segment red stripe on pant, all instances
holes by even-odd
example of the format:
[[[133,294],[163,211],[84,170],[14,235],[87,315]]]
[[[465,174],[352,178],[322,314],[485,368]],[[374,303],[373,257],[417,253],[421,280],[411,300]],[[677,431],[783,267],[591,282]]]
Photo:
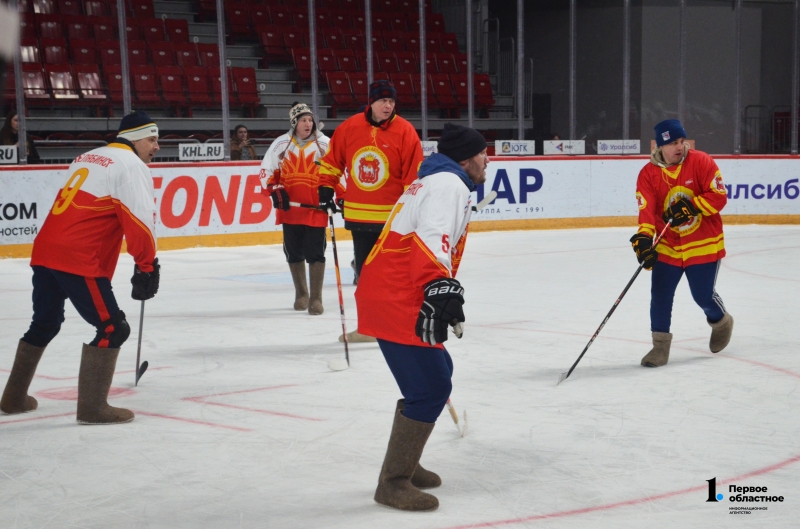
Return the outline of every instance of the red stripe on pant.
[[[110,316],[95,279],[91,277],[84,277],[93,302],[101,321],[106,321],[110,320]],[[98,343],[98,348],[107,348],[109,344],[108,336],[115,330],[113,324],[109,324],[104,330],[106,334],[106,338],[101,339]]]

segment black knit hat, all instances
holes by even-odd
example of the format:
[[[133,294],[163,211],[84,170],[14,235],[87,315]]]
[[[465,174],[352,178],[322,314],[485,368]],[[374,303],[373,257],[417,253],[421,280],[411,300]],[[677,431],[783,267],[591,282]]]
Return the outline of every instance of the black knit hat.
[[[485,138],[475,129],[451,123],[445,123],[442,134],[438,142],[437,148],[438,152],[447,156],[457,162],[463,161],[473,157],[488,147]]]
[[[397,93],[394,85],[389,80],[379,80],[369,84],[369,105],[372,105],[376,101],[381,99],[388,98],[396,100]]]
[[[118,136],[133,141],[152,136],[159,136],[158,128],[154,121],[143,111],[133,111],[121,119]]]

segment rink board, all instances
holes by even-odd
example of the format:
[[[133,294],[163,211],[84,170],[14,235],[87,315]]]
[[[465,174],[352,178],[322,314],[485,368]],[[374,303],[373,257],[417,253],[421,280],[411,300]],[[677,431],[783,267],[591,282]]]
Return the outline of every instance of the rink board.
[[[563,157],[493,157],[487,171],[487,182],[474,193],[478,201],[490,190],[498,191],[498,198],[482,211],[474,215],[471,231],[516,229],[636,225],[635,186],[637,175],[649,158],[645,156],[583,156]],[[168,163],[151,165],[155,191],[157,215],[157,234],[160,250],[199,246],[232,246],[279,243],[283,240],[269,197],[261,194],[258,162]],[[723,215],[727,223],[800,223],[799,157],[717,156],[717,161],[728,189],[729,201]],[[0,257],[29,257],[31,245],[57,195],[70,176],[66,165],[12,167],[0,169]],[[337,215],[336,227],[343,228],[343,220]]]

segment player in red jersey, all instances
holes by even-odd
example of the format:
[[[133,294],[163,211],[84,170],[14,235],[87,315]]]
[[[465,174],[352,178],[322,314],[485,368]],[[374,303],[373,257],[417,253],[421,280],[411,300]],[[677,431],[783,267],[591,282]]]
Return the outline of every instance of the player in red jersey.
[[[638,177],[636,194],[639,210],[639,231],[630,239],[640,263],[645,262],[645,269],[652,270],[651,307],[650,311],[653,348],[641,361],[642,366],[657,367],[665,365],[668,361],[672,336],[670,332],[674,293],[681,278],[685,272],[694,301],[702,308],[712,329],[709,347],[715,354],[726,347],[732,334],[733,320],[715,289],[720,260],[725,256],[723,225],[720,213],[727,201],[727,195],[720,171],[712,158],[706,153],[689,149],[684,128],[677,119],[661,121],[655,128],[657,148],[653,152],[650,162],[641,171]],[[661,231],[671,218],[671,226],[657,247],[652,249],[653,235]]]
[[[152,176],[147,166],[158,150],[158,127],[144,112],[135,112],[122,118],[117,139],[108,145],[78,156],[69,167],[67,182],[60,191],[33,245],[31,264],[33,272],[33,317],[29,328],[19,343],[13,367],[0,402],[0,410],[9,414],[29,412],[38,408],[37,400],[26,393],[47,344],[57,335],[64,320],[64,303],[68,298],[83,318],[98,329],[94,338],[88,345],[83,345],[78,386],[77,421],[83,424],[105,424],[131,422],[135,415],[129,410],[108,406],[107,399],[120,347],[130,335],[130,328],[116,301],[111,285],[124,234],[128,252],[135,260],[132,297],[137,300],[151,299],[157,292],[159,283],[159,265],[156,256],[155,211]]]
[[[449,326],[463,321],[464,290],[455,278],[465,247],[468,224],[472,213],[471,194],[476,185],[484,183],[488,163],[485,140],[477,130],[447,123],[438,144],[438,153],[431,155],[420,166],[418,179],[411,183],[392,210],[380,237],[365,262],[356,292],[360,333],[375,337],[404,398],[398,404],[385,459],[374,498],[376,502],[402,510],[425,511],[438,508],[437,498],[418,489],[441,485],[439,476],[421,467],[419,463],[425,444],[450,395],[453,363],[443,344],[447,339]]]
[[[329,150],[320,162],[319,181],[319,204],[328,209],[334,209],[334,188],[345,176],[344,211],[345,228],[351,231],[353,239],[355,275],[359,277],[363,263],[375,244],[395,203],[403,192],[417,177],[417,171],[423,158],[419,137],[412,124],[397,114],[395,107],[396,91],[394,85],[388,81],[379,80],[369,86],[369,102],[364,112],[348,118],[336,130],[331,140]],[[375,341],[353,330],[348,335],[348,342]]]

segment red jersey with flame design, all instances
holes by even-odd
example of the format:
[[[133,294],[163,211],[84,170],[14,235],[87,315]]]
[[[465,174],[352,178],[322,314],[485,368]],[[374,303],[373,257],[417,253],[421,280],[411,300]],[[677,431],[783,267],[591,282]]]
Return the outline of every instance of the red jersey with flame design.
[[[290,134],[285,134],[279,137],[272,143],[263,160],[259,177],[264,188],[270,193],[274,186],[283,185],[291,202],[318,205],[319,166],[316,162],[324,155],[328,148],[330,139],[320,132],[316,132],[316,142],[312,139],[302,145]],[[292,207],[287,211],[276,209],[276,224],[298,224],[317,227],[326,227],[328,223],[328,215],[322,211],[299,207]],[[343,192],[344,188],[337,184],[337,190]]]
[[[713,159],[706,153],[689,149],[682,163],[666,168],[649,163],[642,169],[638,177],[636,194],[639,210],[639,232],[653,236],[664,228],[665,224],[662,218],[664,211],[682,197],[692,202],[700,213],[689,222],[669,229],[657,247],[660,261],[680,267],[717,261],[725,256],[723,224],[719,213],[727,203],[727,195],[720,171]]]
[[[437,278],[455,277],[464,251],[472,208],[470,192],[458,176],[448,172],[439,172],[413,182],[397,202],[377,242],[363,265],[355,295],[358,313],[358,331],[363,334],[402,344],[430,347],[415,334],[415,325],[424,296],[423,287]]]
[[[31,266],[37,265],[86,277],[99,277],[112,278],[119,256],[124,234],[128,252],[142,271],[151,272],[156,253],[155,218],[156,213],[152,178],[149,169],[127,145],[112,143],[77,157],[67,170],[67,181],[59,193],[33,245]]]
[[[347,119],[338,127],[331,141],[329,151],[321,160],[320,185],[334,187],[345,173],[346,182],[344,219],[350,222],[378,224],[385,223],[395,203],[405,188],[416,179],[418,168],[423,159],[423,155],[419,138],[415,129],[408,121],[396,115],[377,127],[371,125],[367,119],[368,106],[363,114],[357,114]]]

